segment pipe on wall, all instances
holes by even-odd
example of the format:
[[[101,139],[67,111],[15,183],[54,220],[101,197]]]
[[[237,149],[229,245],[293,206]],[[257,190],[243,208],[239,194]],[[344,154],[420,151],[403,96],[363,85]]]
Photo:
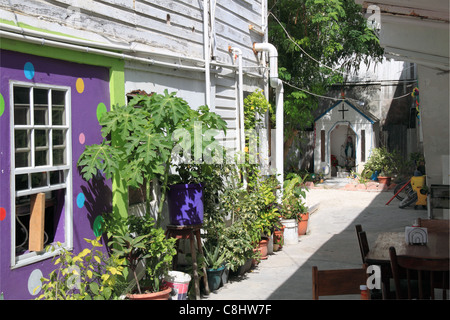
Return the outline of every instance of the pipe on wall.
[[[283,150],[284,142],[283,136],[284,126],[284,110],[283,106],[284,94],[283,82],[278,77],[278,53],[276,47],[269,43],[254,43],[253,48],[254,52],[267,52],[269,57],[269,82],[271,87],[276,89],[276,149],[276,167],[277,177],[281,187],[281,191],[283,189],[284,173],[284,154]]]
[[[239,48],[229,47],[229,52],[237,56],[238,68],[238,78],[237,82],[238,92],[238,106],[236,109],[238,124],[236,127],[237,131],[237,138],[238,146],[237,150],[243,152],[245,145],[245,140],[244,117],[244,106],[243,79],[242,56],[242,52]]]
[[[40,45],[45,45],[53,47],[68,49],[83,52],[101,55],[124,60],[134,61],[138,61],[146,64],[170,68],[182,70],[204,72],[205,68],[196,66],[188,66],[174,63],[170,63],[147,58],[143,58],[121,53],[114,52],[102,49],[81,45],[52,40],[41,37],[41,38],[32,36],[24,35],[12,32],[0,30],[0,37],[23,41]]]
[[[174,54],[159,52],[149,51],[133,48],[131,46],[127,46],[116,44],[103,43],[72,37],[54,34],[36,30],[29,29],[3,23],[0,23],[0,30],[7,31],[21,35],[28,36],[50,40],[87,47],[106,50],[118,51],[128,53],[134,53],[145,54],[170,58],[179,59],[196,63],[203,63],[205,59],[182,56]]]
[[[210,70],[210,51],[209,30],[209,26],[208,19],[209,21],[208,9],[209,5],[208,4],[208,0],[203,0],[203,30],[204,52],[204,61],[205,67],[204,65],[205,77],[205,103],[209,108],[211,105],[211,91]]]

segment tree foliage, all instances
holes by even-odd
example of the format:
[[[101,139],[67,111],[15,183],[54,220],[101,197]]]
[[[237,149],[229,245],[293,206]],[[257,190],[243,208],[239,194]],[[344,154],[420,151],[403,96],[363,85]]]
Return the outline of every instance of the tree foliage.
[[[279,73],[281,79],[296,87],[318,95],[324,95],[332,84],[345,82],[345,75],[352,70],[357,70],[361,62],[368,63],[371,58],[378,60],[383,57],[383,50],[374,31],[368,27],[361,6],[350,0],[269,0],[269,41],[277,47],[280,68]],[[286,137],[295,129],[303,129],[309,127],[313,121],[312,112],[318,105],[318,97],[285,85],[285,103],[284,101]]]

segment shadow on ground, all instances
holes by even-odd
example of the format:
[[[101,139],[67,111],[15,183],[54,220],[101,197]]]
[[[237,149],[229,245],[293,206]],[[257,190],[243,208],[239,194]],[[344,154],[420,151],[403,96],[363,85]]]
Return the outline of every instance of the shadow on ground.
[[[362,261],[354,225],[361,224],[367,234],[369,245],[373,244],[379,232],[398,232],[404,231],[405,226],[410,225],[417,217],[426,218],[427,214],[426,210],[416,210],[412,207],[402,209],[398,208],[398,200],[394,199],[387,207],[386,203],[394,194],[390,192],[380,192],[375,195],[367,192],[323,190],[319,192],[320,204],[319,210],[310,217],[309,234],[300,238],[298,246],[285,248],[285,253],[298,263],[298,268],[279,286],[269,295],[267,299],[312,299],[312,266],[316,265],[319,269],[331,269],[361,267]],[[366,204],[370,196],[374,199]]]

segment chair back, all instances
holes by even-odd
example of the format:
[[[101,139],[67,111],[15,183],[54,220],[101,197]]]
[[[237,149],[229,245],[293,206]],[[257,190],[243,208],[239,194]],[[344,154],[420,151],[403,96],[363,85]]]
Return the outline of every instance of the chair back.
[[[366,256],[369,252],[369,246],[366,233],[367,232],[363,231],[362,226],[359,224],[355,226],[355,227],[360,250],[362,261],[364,265],[365,261],[365,258]]]
[[[367,272],[367,264],[362,267],[364,268],[350,269],[322,270],[318,270],[317,266],[312,266],[313,298],[314,300],[318,300],[320,296],[346,295],[351,294],[360,294],[360,285],[365,285],[368,277]]]
[[[449,287],[449,258],[437,259],[435,258],[431,259],[415,257],[403,255],[397,255],[396,251],[394,247],[390,247],[389,251],[391,267],[395,286],[396,299],[435,299],[435,289],[443,289],[442,298],[446,300],[446,291]],[[405,288],[401,285],[402,273],[406,274],[406,284],[407,294],[405,294]]]

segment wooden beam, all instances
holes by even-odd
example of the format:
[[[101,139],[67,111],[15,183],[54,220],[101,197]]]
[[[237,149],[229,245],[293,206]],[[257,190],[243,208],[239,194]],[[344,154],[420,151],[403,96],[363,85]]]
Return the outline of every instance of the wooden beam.
[[[45,211],[45,193],[39,193],[38,194],[31,196],[30,210],[31,210],[29,226],[29,251],[42,251],[44,248],[44,233]]]

